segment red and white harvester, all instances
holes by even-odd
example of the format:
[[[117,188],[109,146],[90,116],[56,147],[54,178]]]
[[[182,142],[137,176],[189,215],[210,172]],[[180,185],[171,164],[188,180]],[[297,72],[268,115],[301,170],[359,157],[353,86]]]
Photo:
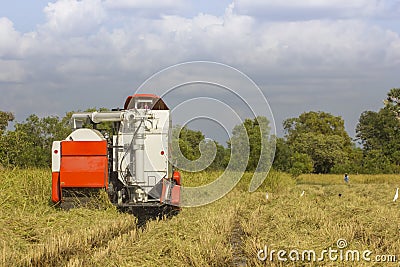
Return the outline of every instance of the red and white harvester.
[[[94,191],[106,190],[111,202],[120,209],[136,211],[145,208],[151,208],[175,210],[179,209],[181,188],[181,180],[179,172],[173,171],[169,161],[171,141],[171,118],[170,111],[162,99],[155,95],[149,94],[136,94],[127,98],[123,110],[119,109],[107,112],[94,112],[76,113],[71,116],[74,130],[65,140],[53,142],[52,151],[52,202],[62,204],[72,199],[82,199]],[[104,135],[95,129],[97,124],[103,122],[112,122],[112,136]],[[93,129],[82,127],[90,124],[94,125]]]

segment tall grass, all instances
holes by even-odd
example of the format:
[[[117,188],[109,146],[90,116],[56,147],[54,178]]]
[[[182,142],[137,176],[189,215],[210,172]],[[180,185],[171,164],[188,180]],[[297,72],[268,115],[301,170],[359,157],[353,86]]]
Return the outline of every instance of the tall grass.
[[[50,183],[51,172],[47,170],[23,170],[16,169],[0,171],[0,198],[1,202],[0,215],[0,254],[0,266],[44,266],[65,260],[74,253],[82,253],[85,248],[98,244],[102,239],[106,239],[115,232],[123,231],[128,228],[135,229],[135,218],[126,214],[119,214],[115,209],[109,208],[105,210],[76,209],[68,212],[56,208],[50,201],[51,188]]]
[[[400,187],[400,175],[392,174],[349,174],[350,180],[350,184],[354,183],[359,184],[377,184],[381,183],[398,184]],[[344,175],[332,174],[304,174],[299,176],[298,181],[299,184],[318,184],[322,185],[343,184],[344,182]]]
[[[132,215],[120,213],[114,208],[106,205],[103,209],[80,208],[67,211],[60,210],[49,202],[51,172],[47,170],[0,170],[0,266],[233,266],[245,263],[249,266],[339,266],[370,266],[375,263],[355,262],[297,262],[259,261],[256,253],[266,245],[272,249],[291,249],[320,251],[329,247],[335,248],[338,238],[347,239],[349,249],[370,250],[375,254],[394,254],[400,256],[400,214],[399,203],[391,201],[400,180],[397,176],[365,176],[350,175],[350,186],[344,184],[342,175],[303,175],[298,185],[289,175],[271,171],[257,191],[249,194],[248,189],[253,174],[246,173],[235,188],[224,197],[209,205],[193,208],[183,208],[179,215],[167,220],[151,221],[142,229],[136,229],[136,220]],[[221,172],[204,172],[195,174],[183,173],[185,186],[205,185],[218,178]],[[269,199],[265,199],[265,192],[269,192]],[[300,197],[301,191],[305,191],[304,196]]]
[[[258,189],[258,191],[266,191],[281,192],[286,190],[295,186],[296,183],[294,179],[288,174],[271,170],[265,177],[263,182]],[[216,172],[200,172],[196,173],[182,172],[183,180],[183,185],[189,187],[193,187],[205,185],[210,183],[214,181],[219,178],[222,174],[222,172]],[[235,188],[242,191],[248,191],[250,183],[253,178],[253,173],[246,172],[239,181]]]
[[[245,249],[250,266],[279,266],[283,263],[276,260],[264,262],[257,259],[257,252],[266,245],[271,249],[277,250],[282,249],[288,252],[293,249],[302,250],[314,250],[318,252],[328,248],[337,249],[336,243],[337,239],[345,239],[349,245],[346,249],[356,249],[360,251],[371,250],[374,254],[395,255],[400,256],[400,213],[398,203],[393,203],[394,187],[388,184],[360,184],[351,186],[341,185],[334,185],[326,186],[316,185],[312,186],[302,185],[294,189],[289,193],[276,196],[273,201],[262,203],[263,194],[251,198],[248,194],[246,199],[247,207],[247,214],[241,221],[243,228],[246,233]],[[364,262],[331,262],[326,259],[322,262],[314,262],[315,266],[327,265],[334,266],[341,264],[345,266],[371,266],[376,263]],[[296,262],[287,261],[285,264],[295,266]],[[304,196],[300,198],[300,191],[305,190]]]

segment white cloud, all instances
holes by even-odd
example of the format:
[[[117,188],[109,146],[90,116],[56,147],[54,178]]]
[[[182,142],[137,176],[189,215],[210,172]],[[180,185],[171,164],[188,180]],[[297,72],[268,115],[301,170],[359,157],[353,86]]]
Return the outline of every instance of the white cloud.
[[[21,65],[19,61],[15,60],[1,60],[0,58],[0,82],[14,83],[20,82],[25,78],[26,72],[22,66]]]
[[[393,17],[397,18],[400,13],[400,2],[397,0],[355,0],[351,1],[343,0],[331,0],[327,1],[323,0],[310,0],[306,1],[298,0],[288,0],[284,1],[274,0],[235,0],[239,13],[256,15],[262,17],[267,20],[270,19],[286,19],[295,18],[300,19],[339,18],[372,17],[380,17],[384,18]]]
[[[106,0],[105,2],[105,6],[109,8],[126,9],[126,8],[139,9],[174,9],[179,8],[184,6],[184,1],[182,0],[148,0],[144,1],[140,0]]]
[[[35,41],[36,35],[35,33],[29,33],[23,34],[15,30],[12,22],[7,18],[0,18],[0,82],[11,82],[16,83],[23,82],[27,76],[30,71],[24,65],[24,61],[30,50],[35,46],[36,40]]]
[[[30,48],[29,47],[33,44],[29,42],[34,38],[34,34],[30,33],[26,34],[22,34],[15,30],[14,27],[13,22],[7,18],[3,17],[4,18],[0,18],[0,58],[5,58],[10,59],[21,58],[25,50]]]
[[[59,0],[43,9],[48,20],[33,33],[22,33],[15,30],[11,21],[6,18],[0,18],[0,84],[6,82],[8,94],[0,97],[0,106],[7,110],[16,109],[25,113],[52,114],[56,112],[62,115],[69,110],[97,106],[112,107],[122,101],[126,95],[133,92],[142,81],[160,69],[179,62],[195,60],[213,60],[233,65],[276,94],[277,103],[284,104],[287,98],[297,102],[297,109],[314,101],[310,97],[325,94],[324,90],[345,90],[364,87],[372,90],[378,83],[383,95],[391,84],[397,81],[400,67],[400,34],[361,18],[366,14],[377,14],[388,8],[385,0],[382,8],[373,1],[369,4],[363,0],[307,1],[253,1],[239,0],[229,6],[221,16],[199,13],[191,18],[181,14],[162,13],[181,5],[180,1],[157,1],[153,2],[84,0]],[[246,8],[261,12],[270,8],[284,12],[289,7],[315,10],[327,9],[338,10],[337,17],[343,17],[346,12],[356,14],[356,19],[300,19],[287,21],[283,19],[273,21],[242,11]],[[155,7],[161,15],[156,17],[140,16],[135,10],[133,17],[128,9],[121,15],[112,9],[135,8],[147,8]],[[21,95],[37,103],[46,95],[46,100],[52,102],[52,106],[28,105],[21,99]],[[305,98],[304,92],[311,92],[307,94],[309,102],[299,101]],[[359,101],[354,96],[349,101]],[[11,83],[20,83],[16,87]]]
[[[80,35],[89,33],[94,30],[102,23],[107,16],[101,0],[87,0],[83,1],[73,0],[58,0],[57,2],[49,3],[44,9],[47,19],[47,23],[43,27],[43,31],[50,32],[54,34],[71,35]]]
[[[14,55],[19,54],[15,52],[15,45],[19,43],[18,42],[20,37],[19,33],[15,31],[12,21],[6,18],[0,18],[0,55],[1,57],[5,57]]]
[[[262,72],[270,70],[281,71],[343,71],[343,66],[357,71],[358,66],[366,65],[377,66],[398,64],[399,56],[399,34],[394,32],[377,27],[366,21],[356,20],[340,20],[332,21],[320,20],[285,22],[264,22],[250,16],[237,14],[233,4],[229,6],[223,16],[215,16],[201,13],[191,18],[175,15],[165,15],[156,19],[136,17],[134,21],[127,20],[117,27],[108,26],[106,3],[99,0],[60,0],[48,5],[45,10],[48,20],[45,24],[40,26],[37,32],[23,35],[13,29],[12,22],[4,18],[0,20],[0,34],[8,37],[0,43],[0,56],[25,55],[25,60],[34,65],[38,57],[51,58],[49,62],[45,60],[41,62],[51,72],[55,71],[60,75],[70,75],[75,69],[77,75],[85,76],[85,70],[92,74],[97,72],[103,75],[108,72],[110,76],[119,71],[148,73],[170,64],[193,59],[207,59],[220,61],[237,66],[244,66]],[[310,1],[306,3],[292,0],[292,4],[313,6],[330,5],[325,1]],[[137,1],[119,1],[120,5],[125,4],[138,5]],[[364,1],[358,0],[347,6],[363,5]],[[269,1],[269,5],[285,5],[280,1]],[[334,0],[335,4],[345,4],[344,0]],[[264,2],[252,1],[251,4],[256,5]],[[176,3],[173,1],[167,1],[166,5]]]
[[[322,0],[306,0],[308,1],[300,0],[288,0],[284,1],[276,0],[236,0],[235,2],[238,6],[243,8],[246,7],[250,8],[257,7],[265,8],[270,7],[291,8],[321,8],[319,7],[328,8],[338,7],[351,8],[361,8],[367,5],[374,1],[366,0],[355,0],[351,1],[343,0],[332,0],[328,1]]]
[[[61,0],[48,6],[45,10],[49,20],[37,32],[23,37],[12,28],[12,23],[4,19],[0,23],[0,31],[2,28],[5,36],[11,36],[7,40],[8,48],[0,46],[0,52],[16,51],[15,47],[21,46],[21,39],[25,39],[24,50],[34,54],[32,60],[39,55],[43,57],[52,57],[52,62],[46,63],[51,71],[56,71],[61,75],[77,70],[84,76],[85,70],[91,73],[105,73],[119,70],[134,73],[139,71],[143,74],[157,70],[159,67],[194,59],[208,59],[220,61],[237,66],[246,66],[259,72],[271,70],[292,72],[313,70],[319,72],[335,71],[342,72],[349,68],[355,71],[358,66],[368,65],[372,66],[397,64],[399,57],[399,37],[398,33],[376,27],[365,21],[357,20],[342,20],[332,21],[320,20],[285,22],[264,22],[250,16],[237,14],[233,4],[229,6],[223,16],[215,16],[201,13],[191,18],[175,15],[165,15],[156,19],[136,17],[134,21],[128,20],[123,24],[113,28],[102,23],[106,16],[105,3],[97,0],[76,1],[72,0]],[[309,1],[308,5],[322,5],[320,1]],[[271,2],[277,5],[282,2]],[[336,4],[342,0],[335,0]],[[362,4],[362,0],[355,1]]]

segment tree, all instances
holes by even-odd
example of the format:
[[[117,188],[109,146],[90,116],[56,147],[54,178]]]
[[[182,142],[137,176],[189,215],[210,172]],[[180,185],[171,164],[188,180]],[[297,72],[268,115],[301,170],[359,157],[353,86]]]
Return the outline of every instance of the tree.
[[[52,116],[41,118],[35,115],[31,115],[23,122],[19,122],[14,125],[15,129],[14,131],[7,131],[1,136],[0,143],[0,164],[7,166],[34,167],[48,167],[51,163],[51,152],[52,142],[56,140],[63,140],[71,131],[71,130],[67,123],[67,120],[61,120],[57,117]]]
[[[391,111],[395,114],[397,118],[400,118],[400,88],[392,88],[387,94],[387,98],[388,99],[384,100],[385,108]]]
[[[36,163],[33,158],[35,151],[33,151],[34,146],[29,137],[25,132],[8,131],[5,135],[0,136],[0,165],[4,166],[13,167],[17,166],[21,167],[25,167],[36,166]]]
[[[172,163],[177,165],[181,168],[194,170],[206,168],[208,170],[213,170],[224,169],[227,164],[227,152],[225,148],[217,142],[212,140],[207,140],[202,132],[189,129],[185,126],[175,125],[172,130],[172,146],[173,150],[172,157]]]
[[[284,121],[283,124],[284,129],[286,132],[286,136],[289,143],[290,143],[300,135],[306,133],[310,133],[321,134],[325,136],[329,136],[336,135],[342,137],[347,146],[351,144],[351,140],[349,136],[345,130],[344,123],[343,119],[338,116],[333,116],[332,114],[320,111],[317,112],[313,111],[303,113],[297,118],[290,118]]]
[[[313,170],[314,162],[308,154],[297,152],[292,151],[293,148],[288,145],[284,138],[277,138],[275,155],[274,159],[273,166],[276,170],[279,170],[285,172],[289,172],[293,177],[297,177],[301,174],[307,173],[311,173]]]
[[[179,142],[179,148],[183,156],[187,159],[192,161],[198,159],[201,155],[199,147],[200,142],[204,140],[205,138],[201,131],[196,131],[189,129],[185,126],[181,127],[180,125],[173,126],[172,139]]]
[[[347,160],[352,148],[351,140],[344,127],[344,122],[342,118],[328,113],[311,111],[311,112],[302,113],[298,118],[290,118],[284,121],[283,125],[286,133],[287,143],[292,150],[292,151],[308,155],[312,160],[314,164],[313,171],[317,173],[329,173],[335,165]]]
[[[5,131],[7,127],[9,122],[13,121],[15,119],[14,115],[10,112],[8,112],[0,111],[0,134],[1,134]]]
[[[400,168],[400,88],[393,88],[387,93],[387,97],[384,101],[385,106],[377,112],[371,111],[365,111],[360,115],[359,122],[356,127],[356,137],[362,146],[363,152],[363,172],[372,173],[382,172],[386,173],[391,172],[397,172]]]
[[[26,142],[22,145],[26,155],[28,155],[26,159],[15,163],[20,166],[28,166],[45,167],[50,166],[51,160],[51,149],[53,141],[58,140],[63,140],[71,131],[71,129],[61,121],[58,117],[52,116],[41,118],[35,115],[30,115],[23,123],[16,123],[14,133],[20,136],[25,136]]]
[[[232,132],[232,136],[228,143],[228,147],[232,153],[231,158],[234,162],[235,168],[241,169],[245,167],[247,171],[264,171],[268,170],[272,162],[273,153],[275,148],[276,136],[270,137],[270,128],[268,119],[263,116],[258,116],[253,119],[245,119],[243,123],[235,126]],[[249,152],[249,158],[247,162],[246,156]]]
[[[335,164],[335,166],[331,169],[330,173],[362,173],[363,171],[363,152],[361,148],[357,147],[353,143],[352,148],[352,149],[349,154],[348,157],[344,158],[341,162]]]
[[[273,164],[274,169],[279,170],[284,172],[288,172],[291,167],[291,158],[293,154],[293,153],[284,138],[276,138],[276,146],[275,155],[274,159]]]
[[[299,135],[296,139],[292,144],[293,150],[300,153],[308,155],[312,160],[314,162],[313,171],[317,173],[329,173],[334,166],[342,162],[347,158],[351,148],[346,148],[344,143],[343,138],[337,135],[330,135],[316,134],[311,132]]]
[[[365,173],[373,174],[386,173],[394,173],[399,170],[398,166],[394,166],[392,163],[390,158],[384,154],[382,150],[378,150],[372,149],[374,150],[369,150],[367,154],[366,152],[363,158],[363,166],[362,171]]]
[[[360,115],[359,122],[356,127],[356,136],[358,140],[359,140],[365,151],[374,150],[382,150],[386,155],[390,155],[399,150],[400,146],[400,123],[395,114],[391,110],[384,108],[377,112],[369,111],[364,112]]]
[[[291,156],[290,161],[291,162],[289,171],[292,176],[296,178],[301,174],[307,173],[311,173],[313,170],[313,162],[310,156],[306,154],[297,152],[296,152]]]

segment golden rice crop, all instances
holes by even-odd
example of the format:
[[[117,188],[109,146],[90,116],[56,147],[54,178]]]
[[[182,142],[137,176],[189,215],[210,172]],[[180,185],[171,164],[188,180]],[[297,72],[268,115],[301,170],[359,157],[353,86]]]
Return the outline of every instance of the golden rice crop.
[[[314,250],[318,252],[328,248],[336,248],[338,239],[347,240],[347,249],[371,250],[374,255],[400,255],[400,203],[392,201],[395,189],[400,183],[399,177],[394,175],[350,175],[350,185],[344,184],[342,175],[301,175],[298,184],[288,175],[272,171],[257,191],[252,193],[247,192],[253,174],[246,173],[236,187],[224,197],[211,204],[194,208],[183,208],[180,214],[169,219],[149,221],[144,228],[136,228],[136,220],[132,215],[121,213],[109,205],[103,205],[101,209],[78,208],[67,211],[61,210],[50,203],[50,170],[28,170],[0,170],[0,262],[0,266],[190,266],[237,266],[245,264],[249,266],[304,266],[371,266],[376,263],[366,262],[324,261],[318,262],[290,261],[280,262],[276,259],[262,261],[257,258],[257,253],[266,246],[276,250]],[[202,172],[198,173],[182,173],[185,186],[203,185],[213,181],[222,173],[218,172]],[[264,198],[267,191],[270,198]]]

